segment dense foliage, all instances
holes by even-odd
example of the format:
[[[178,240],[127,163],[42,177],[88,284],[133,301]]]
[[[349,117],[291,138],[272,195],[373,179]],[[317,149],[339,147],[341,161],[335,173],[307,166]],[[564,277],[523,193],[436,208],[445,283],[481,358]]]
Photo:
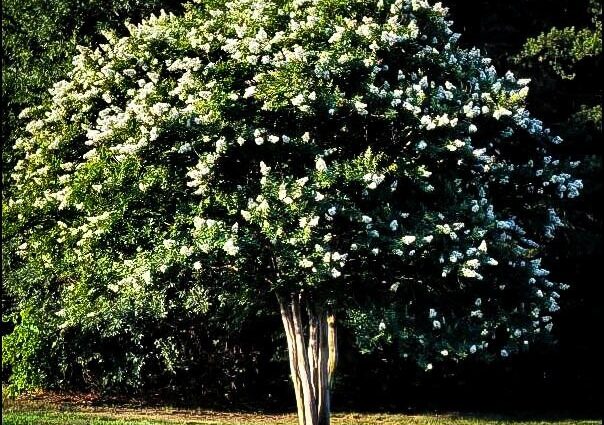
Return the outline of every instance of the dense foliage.
[[[2,293],[3,335],[11,332],[15,323],[34,321],[33,325],[19,327],[13,338],[4,341],[3,364],[3,382],[16,370],[12,377],[14,390],[38,386],[88,389],[117,392],[146,389],[160,392],[167,397],[183,397],[189,402],[196,402],[201,398],[208,400],[230,400],[235,393],[240,397],[267,397],[283,379],[279,359],[265,349],[274,346],[275,330],[274,312],[267,312],[267,306],[243,293],[224,301],[223,315],[213,309],[206,314],[180,318],[177,322],[165,320],[161,323],[142,320],[128,324],[129,332],[113,338],[98,338],[95,332],[75,331],[58,335],[49,329],[44,316],[31,315],[21,307],[10,285],[15,259],[14,229],[8,221],[3,221],[3,289]],[[3,198],[7,197],[13,187],[9,175],[16,161],[13,146],[26,121],[17,117],[24,108],[34,106],[50,99],[49,89],[55,81],[65,78],[80,45],[98,44],[103,39],[98,30],[111,29],[122,35],[128,34],[124,21],[140,22],[141,18],[161,9],[176,11],[182,8],[180,1],[107,1],[77,2],[69,0],[31,1],[6,1],[2,3],[2,100]],[[170,341],[174,349],[171,370],[153,366],[165,348],[156,344],[157,340]],[[258,393],[261,381],[270,381],[274,387]],[[258,325],[267,331],[259,335],[253,331]],[[140,371],[135,367],[144,361],[149,365]],[[246,298],[251,302],[244,308],[239,308]],[[121,347],[117,356],[115,347]]]
[[[436,359],[461,359],[473,355],[504,356],[527,345],[535,335],[551,331],[551,313],[557,311],[560,284],[551,282],[541,265],[542,245],[553,237],[562,201],[575,197],[583,184],[565,172],[579,163],[562,162],[547,155],[551,145],[561,142],[525,111],[526,82],[508,73],[501,78],[477,50],[462,50],[445,19],[445,9],[417,1],[372,4],[328,2],[275,4],[261,2],[205,3],[188,7],[184,17],[162,14],[130,28],[128,38],[106,32],[107,43],[95,50],[81,49],[67,80],[54,85],[51,101],[25,111],[28,134],[16,143],[21,155],[13,173],[14,193],[4,205],[3,225],[12,245],[8,286],[19,302],[20,323],[4,345],[17,387],[40,384],[57,379],[40,371],[41,355],[59,358],[71,352],[61,341],[83,335],[85,361],[66,361],[74,373],[115,370],[99,347],[118,343],[126,360],[117,374],[100,374],[128,387],[147,368],[171,369],[183,351],[170,338],[147,331],[208,314],[265,294],[298,291],[348,312],[350,322],[365,330],[359,342],[369,350],[381,339],[399,341],[401,354],[411,356],[428,370]],[[147,357],[135,350],[155,345]]]
[[[260,302],[249,310],[238,310],[241,315],[236,318],[214,316],[215,322],[203,318],[183,319],[178,324],[164,325],[142,321],[138,322],[133,337],[99,340],[94,333],[72,332],[57,339],[55,334],[47,330],[44,316],[31,315],[27,310],[21,310],[9,283],[15,263],[14,248],[10,223],[3,221],[3,292],[2,296],[3,334],[12,330],[11,322],[20,322],[22,316],[34,325],[19,327],[13,339],[5,341],[4,372],[10,373],[10,365],[21,365],[30,372],[14,375],[15,388],[37,385],[119,390],[138,388],[145,385],[184,393],[193,386],[199,396],[229,397],[232,392],[250,384],[254,380],[249,371],[257,369],[261,357],[260,347],[272,341],[272,333],[254,343],[238,336],[250,330],[240,326],[224,327],[223,321],[236,323],[264,308]],[[17,1],[2,1],[2,157],[3,195],[7,196],[12,188],[9,175],[16,161],[12,147],[19,134],[23,133],[23,120],[17,117],[23,109],[49,100],[51,84],[65,77],[77,52],[76,46],[98,43],[102,38],[98,31],[104,28],[113,29],[120,34],[128,33],[124,21],[139,22],[142,17],[161,9],[177,11],[181,9],[180,1],[92,1],[82,2],[67,0],[41,1]],[[169,338],[179,347],[180,357],[172,359],[178,373],[167,373],[162,369],[147,369],[141,376],[134,367],[145,358],[157,356],[161,348],[154,345],[157,338]],[[101,366],[96,363],[100,352],[107,356],[118,347],[126,347],[120,355]],[[179,375],[193,371],[195,379],[188,379],[184,387]],[[16,351],[10,351],[11,341],[20,341]],[[90,350],[91,341],[95,341],[95,351]],[[145,337],[154,328],[152,336]],[[270,355],[263,360],[269,362]]]
[[[20,123],[17,117],[23,108],[39,104],[48,97],[48,89],[52,83],[64,78],[71,65],[71,59],[77,52],[75,47],[79,44],[86,45],[99,41],[98,30],[104,28],[115,28],[121,31],[125,20],[139,21],[142,17],[161,8],[168,10],[178,10],[181,2],[169,0],[164,1],[156,0],[142,2],[138,0],[115,1],[101,0],[86,1],[62,0],[45,1],[35,0],[7,0],[2,3],[2,75],[3,191],[10,182],[5,179],[13,164],[12,147],[19,133]]]

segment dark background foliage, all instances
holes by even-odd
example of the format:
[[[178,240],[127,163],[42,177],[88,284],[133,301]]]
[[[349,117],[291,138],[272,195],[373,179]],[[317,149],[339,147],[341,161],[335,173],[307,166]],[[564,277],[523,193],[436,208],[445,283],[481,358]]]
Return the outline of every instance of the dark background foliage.
[[[587,0],[509,0],[448,0],[454,25],[466,47],[476,46],[492,58],[500,73],[510,68],[518,76],[532,78],[529,105],[531,112],[567,141],[559,153],[583,161],[578,171],[586,186],[582,196],[566,218],[569,223],[550,250],[552,278],[572,285],[564,295],[554,330],[557,344],[532,347],[531,352],[491,364],[473,363],[445,364],[427,373],[400,358],[394,347],[383,345],[373,354],[361,354],[351,333],[344,328],[340,333],[341,355],[334,402],[336,408],[403,410],[449,409],[506,411],[555,410],[597,414],[600,408],[602,370],[598,328],[601,323],[601,302],[598,279],[602,257],[602,209],[597,200],[602,198],[601,171],[602,154],[601,111],[601,54],[591,44],[582,50],[573,49],[577,31],[588,27],[599,40],[601,36],[601,3]],[[111,385],[107,375],[123,373],[128,361],[115,355],[115,363],[96,366],[87,347],[93,335],[72,335],[69,354],[61,358],[38,356],[42,366],[51,370],[59,362],[64,373],[51,375],[46,385],[52,388],[95,390],[108,394],[133,391],[150,399],[189,404],[216,404],[222,406],[281,408],[292,405],[293,395],[288,380],[287,358],[278,315],[272,299],[244,309],[235,301],[231,307],[162,326],[151,324],[150,334],[173,338],[181,351],[174,371],[168,373],[150,363],[134,385]],[[152,12],[181,10],[181,2],[165,0],[4,0],[2,6],[2,194],[11,192],[8,177],[14,161],[12,146],[23,124],[16,118],[23,108],[41,103],[48,97],[48,87],[65,76],[78,44],[87,45],[100,42],[99,29],[112,28],[125,35],[124,19],[135,23]],[[2,288],[3,334],[11,332],[16,303]],[[573,28],[562,36],[545,38],[523,51],[526,40],[557,28]],[[116,352],[133,341],[101,341],[102,350]],[[3,252],[3,277],[11,272],[11,256]],[[3,368],[3,383],[10,375],[10,368]],[[143,356],[146,348],[144,339],[137,351]]]

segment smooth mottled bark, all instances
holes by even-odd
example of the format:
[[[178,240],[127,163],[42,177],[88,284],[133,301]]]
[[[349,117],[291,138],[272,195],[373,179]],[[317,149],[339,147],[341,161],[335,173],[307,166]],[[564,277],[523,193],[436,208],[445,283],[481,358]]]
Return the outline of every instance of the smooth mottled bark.
[[[286,336],[288,347],[288,352],[292,381],[294,388],[296,399],[299,423],[299,425],[306,425],[304,405],[304,399],[302,391],[302,384],[298,370],[297,363],[298,365],[297,353],[294,338],[294,330],[292,313],[287,302],[282,297],[278,297],[282,320]]]
[[[322,307],[306,301],[306,315],[303,315],[303,301],[300,294],[294,294],[287,297],[278,296],[282,319],[288,344],[288,348],[292,380],[296,397],[299,425],[330,425],[330,387],[333,380],[337,354],[335,316]],[[306,317],[307,325],[303,324]]]

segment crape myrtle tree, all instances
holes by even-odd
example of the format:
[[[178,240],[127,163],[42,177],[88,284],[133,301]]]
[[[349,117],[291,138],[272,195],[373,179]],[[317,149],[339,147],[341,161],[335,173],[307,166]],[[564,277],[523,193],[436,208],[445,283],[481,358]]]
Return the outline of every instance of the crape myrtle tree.
[[[443,6],[415,0],[376,1],[194,1],[181,17],[163,13],[129,28],[130,36],[121,38],[106,32],[107,42],[94,50],[82,47],[67,80],[55,84],[50,103],[26,110],[28,135],[15,144],[21,155],[12,175],[15,195],[4,204],[4,221],[18,240],[19,267],[10,279],[26,311],[40,315],[58,334],[76,326],[97,330],[100,336],[111,333],[129,308],[144,316],[167,316],[177,301],[166,302],[168,293],[182,293],[194,309],[213,290],[219,299],[244,286],[260,297],[274,297],[279,305],[287,343],[300,424],[329,424],[329,388],[336,360],[336,322],[345,318],[378,336],[387,333],[401,340],[402,351],[428,370],[439,359],[504,356],[527,347],[531,338],[550,332],[562,285],[549,280],[540,263],[543,244],[554,237],[566,198],[576,197],[582,185],[566,171],[578,164],[553,159],[547,149],[559,141],[523,108],[528,82],[508,73],[501,77],[479,51],[460,49]],[[18,329],[29,325],[24,319],[7,341],[14,347],[27,343]],[[380,318],[380,309],[388,309],[388,318]]]

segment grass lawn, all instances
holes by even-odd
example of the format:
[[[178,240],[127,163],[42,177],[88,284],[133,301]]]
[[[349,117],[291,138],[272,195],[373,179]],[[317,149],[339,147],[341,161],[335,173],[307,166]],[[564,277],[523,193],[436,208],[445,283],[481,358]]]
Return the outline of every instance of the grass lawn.
[[[186,414],[180,413],[148,414],[143,411],[139,412],[121,412],[117,410],[113,412],[95,412],[37,411],[3,411],[3,424],[8,425],[170,425],[178,424],[199,425],[234,425],[238,424],[259,425],[296,425],[297,421],[293,415],[233,415],[222,413]],[[568,425],[572,424],[583,425],[589,425],[602,424],[598,421],[566,420],[542,421],[521,421],[492,418],[482,418],[443,416],[414,416],[381,414],[377,415],[345,414],[334,414],[332,425],[371,425],[375,424],[382,425],[496,425]]]
[[[16,401],[3,397],[2,416],[2,425],[172,425],[176,424],[197,425],[297,425],[297,420],[294,414],[265,414],[222,412],[206,410],[193,410],[162,408],[98,407],[68,403],[53,399],[21,399]],[[418,415],[334,413],[332,425],[496,425],[591,425],[601,424],[601,421],[564,419],[548,420],[525,420],[488,416],[430,415]]]
[[[8,425],[170,425],[178,424],[199,425],[234,425],[238,424],[259,425],[296,425],[297,421],[294,416],[288,415],[275,416],[271,415],[232,415],[221,413],[206,413],[201,415],[176,413],[156,414],[147,414],[143,412],[76,412],[54,411],[4,411],[3,416],[3,424]],[[442,416],[421,416],[387,415],[335,414],[332,423],[336,425],[374,425],[443,425],[447,424],[456,425],[566,425],[574,424],[583,425],[602,424],[598,421],[563,420],[545,421],[521,421],[492,418],[481,418]]]

